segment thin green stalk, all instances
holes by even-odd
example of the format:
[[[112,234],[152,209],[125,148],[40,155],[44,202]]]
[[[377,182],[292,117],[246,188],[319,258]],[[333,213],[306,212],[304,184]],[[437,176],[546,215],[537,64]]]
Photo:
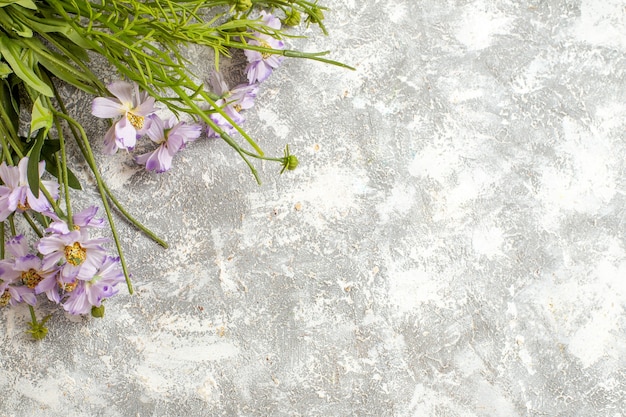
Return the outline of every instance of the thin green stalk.
[[[165,248],[169,247],[167,243],[138,221],[128,212],[124,208],[119,202],[113,195],[107,185],[103,183],[104,188],[109,198],[114,204],[116,207],[134,226],[138,228],[146,234],[153,240],[160,245]]]
[[[102,184],[107,194],[118,210],[136,227],[145,233],[151,239],[166,249],[168,245],[164,240],[160,238],[153,232],[137,220],[128,212],[125,209],[113,195],[104,181],[103,180]],[[80,135],[73,124],[69,122],[69,127],[82,154],[86,156],[87,152],[80,138]],[[54,92],[62,112],[67,115],[68,114],[63,102],[60,98],[56,89],[53,89]],[[92,172],[96,171],[97,169],[96,163],[85,158]]]
[[[22,214],[23,216],[29,224],[34,232],[36,233],[39,238],[41,238],[43,237],[43,233],[39,230],[39,228],[28,214],[29,213],[23,212]]]
[[[71,231],[73,228],[73,220],[72,209],[70,199],[70,195],[68,175],[67,164],[67,157],[65,145],[65,141],[61,125],[60,124],[59,120],[56,116],[54,119],[57,132],[59,140],[61,157],[60,160],[61,170],[59,174],[62,178],[66,208],[68,226]],[[49,106],[52,107],[50,101],[49,102]]]
[[[108,201],[103,181],[99,172],[97,169],[92,169],[106,214],[118,253],[128,289],[130,294],[133,294],[133,289],[125,260],[121,246],[121,244]],[[80,124],[70,117],[62,113],[55,112],[55,115],[64,119],[70,124],[72,124],[79,130],[81,139],[85,150],[84,156],[90,165],[95,168],[95,159],[89,141],[83,128]]]
[[[230,138],[230,136],[222,129],[209,117],[206,114],[203,110],[199,108],[197,104],[190,99],[180,87],[174,86],[172,88],[190,108],[196,114],[201,117],[203,121],[207,123],[214,131],[220,135],[220,137],[236,150],[248,166],[259,185],[261,183],[260,178],[256,169],[248,159],[240,146]],[[220,114],[225,115],[225,114],[222,110]]]

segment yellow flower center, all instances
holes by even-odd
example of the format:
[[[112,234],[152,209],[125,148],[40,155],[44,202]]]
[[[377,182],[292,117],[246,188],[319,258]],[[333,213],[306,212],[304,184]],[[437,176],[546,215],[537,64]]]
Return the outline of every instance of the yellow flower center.
[[[22,272],[21,277],[21,278],[23,282],[27,287],[32,289],[36,287],[39,282],[41,282],[43,278],[38,274],[36,270],[32,269],[28,271]]]
[[[240,112],[242,110],[242,106],[240,104],[236,104],[232,107],[238,112]]]
[[[86,250],[78,242],[74,242],[72,246],[66,246],[64,250],[65,258],[71,265],[76,266],[80,265],[86,258]]]
[[[261,47],[265,48],[272,49],[271,45],[264,41],[261,41],[260,44]],[[268,52],[262,52],[261,55],[263,59],[268,59],[272,54]]]
[[[20,202],[18,202],[17,207],[19,210],[24,211],[31,209],[27,201],[23,204]]]
[[[6,289],[2,295],[0,297],[0,307],[4,307],[4,306],[8,305],[9,302],[11,298],[11,296],[8,289]]]
[[[78,281],[79,280],[74,280],[73,282],[69,283],[64,282],[58,279],[57,280],[57,281],[59,285],[62,290],[63,291],[67,293],[71,292],[77,287]]]
[[[130,112],[127,112],[126,116],[128,120],[133,126],[134,127],[139,130],[139,129],[143,128],[145,118],[142,116],[136,115]]]

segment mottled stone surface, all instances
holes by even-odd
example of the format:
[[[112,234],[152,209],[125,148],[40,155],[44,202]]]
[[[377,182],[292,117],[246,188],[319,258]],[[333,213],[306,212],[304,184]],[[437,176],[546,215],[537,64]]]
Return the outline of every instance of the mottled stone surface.
[[[101,159],[101,167],[119,198],[150,227],[167,238],[172,248],[163,250],[119,221],[137,294],[122,294],[109,301],[105,320],[70,318],[55,310],[47,340],[35,344],[23,333],[29,310],[20,308],[0,312],[0,416],[459,416],[547,416],[622,417],[626,415],[626,256],[625,249],[626,160],[626,2],[615,0],[491,1],[413,0],[335,0],[325,20],[332,36],[289,41],[294,48],[332,51],[332,57],[357,67],[354,72],[300,60],[289,60],[263,85],[257,107],[247,113],[246,127],[268,153],[280,154],[286,142],[302,161],[298,170],[278,177],[279,165],[259,164],[264,184],[257,187],[240,158],[224,142],[201,140],[176,157],[174,170],[162,175],[149,174],[134,166],[126,154]],[[92,127],[103,135],[105,124],[99,122]],[[44,305],[38,310],[42,315],[53,310]]]

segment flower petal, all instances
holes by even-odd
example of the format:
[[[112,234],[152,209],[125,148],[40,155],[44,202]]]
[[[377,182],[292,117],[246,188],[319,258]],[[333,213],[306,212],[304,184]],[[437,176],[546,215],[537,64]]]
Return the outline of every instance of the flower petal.
[[[115,118],[125,114],[126,110],[118,100],[110,98],[97,97],[93,100],[92,105],[92,115],[101,118]]]

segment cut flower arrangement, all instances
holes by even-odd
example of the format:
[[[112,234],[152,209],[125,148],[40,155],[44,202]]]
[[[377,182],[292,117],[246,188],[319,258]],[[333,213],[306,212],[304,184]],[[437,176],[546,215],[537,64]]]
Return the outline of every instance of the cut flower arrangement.
[[[164,248],[168,245],[127,212],[111,192],[98,168],[92,147],[93,141],[102,140],[102,152],[109,155],[123,150],[147,170],[157,174],[171,169],[174,157],[190,143],[205,138],[221,138],[243,158],[256,180],[260,182],[253,158],[279,162],[282,172],[295,169],[299,162],[286,145],[283,156],[268,157],[242,127],[245,111],[253,106],[260,86],[286,57],[305,58],[349,68],[325,57],[328,52],[306,53],[286,48],[287,26],[315,25],[326,35],[323,21],[325,8],[308,0],[0,0],[0,144],[2,151],[0,175],[0,307],[27,303],[31,318],[29,331],[36,340],[47,336],[46,322],[50,316],[38,320],[35,307],[38,302],[54,302],[69,314],[103,317],[105,300],[116,294],[125,282],[131,295],[133,290],[113,216],[117,212]],[[77,116],[70,114],[59,91],[61,86],[93,96],[89,117],[110,120],[110,127],[101,139],[88,137]],[[81,210],[74,210],[69,189],[81,190],[81,185],[68,161],[69,140],[75,145],[92,173],[101,201]],[[208,80],[199,80],[191,71],[183,51],[189,44],[208,48],[213,51],[215,66]],[[238,49],[244,53],[246,82],[231,88],[220,70],[220,63]],[[94,57],[105,58],[119,79],[105,86],[89,64]],[[139,141],[152,144],[149,152],[134,152]],[[110,235],[115,250],[106,247],[110,239],[101,235]],[[108,226],[110,233],[97,231]]]

